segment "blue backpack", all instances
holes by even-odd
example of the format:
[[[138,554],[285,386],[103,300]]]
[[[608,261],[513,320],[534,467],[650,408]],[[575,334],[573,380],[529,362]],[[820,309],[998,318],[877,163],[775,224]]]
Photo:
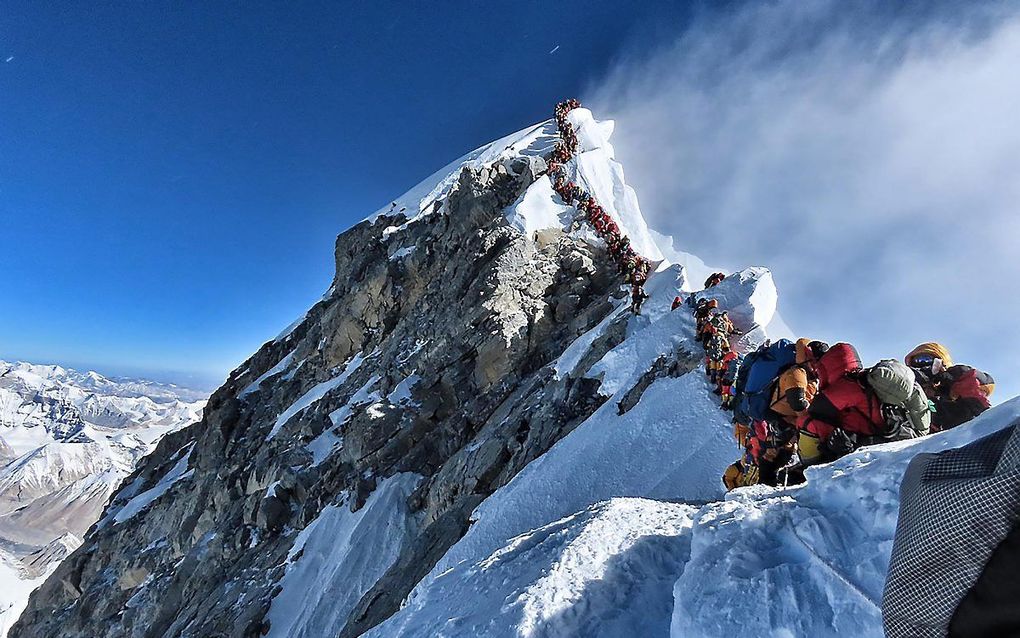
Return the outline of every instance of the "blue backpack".
[[[767,342],[745,357],[738,374],[734,388],[734,413],[736,419],[747,424],[754,420],[765,420],[769,414],[772,384],[784,370],[796,363],[796,348],[794,343],[785,338],[772,343]]]

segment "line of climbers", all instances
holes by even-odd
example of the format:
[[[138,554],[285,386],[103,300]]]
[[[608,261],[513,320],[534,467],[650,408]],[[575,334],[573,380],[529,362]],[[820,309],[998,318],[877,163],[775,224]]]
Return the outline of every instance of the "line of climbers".
[[[721,408],[733,411],[734,433],[743,456],[727,469],[722,480],[728,489],[760,483],[772,485],[801,483],[805,466],[831,461],[865,445],[917,437],[962,425],[988,408],[994,382],[991,375],[966,365],[954,365],[947,349],[938,343],[923,343],[906,356],[903,363],[889,358],[865,369],[855,348],[847,343],[828,344],[810,339],[768,341],[754,351],[741,356],[731,345],[729,337],[740,334],[718,301],[693,294],[684,302],[679,296],[673,302],[673,311],[686,302],[695,315],[697,336],[704,349],[706,374],[721,399]],[[554,189],[568,205],[576,203],[580,219],[589,223],[605,244],[619,271],[632,288],[632,311],[639,315],[651,263],[635,251],[614,220],[589,193],[567,179],[564,166],[578,150],[578,136],[566,116],[581,104],[572,98],[555,106],[555,118],[560,138],[547,162]],[[726,280],[723,273],[712,273],[705,282],[706,290]]]
[[[621,232],[617,224],[592,195],[566,177],[565,164],[573,159],[578,147],[577,134],[567,118],[570,111],[581,106],[578,100],[570,99],[557,104],[554,112],[559,138],[548,161],[548,173],[553,179],[553,188],[567,204],[576,204],[580,219],[589,223],[599,237],[604,240],[610,255],[627,284],[631,284],[631,311],[639,315],[641,306],[648,296],[643,289],[651,270],[651,262],[636,252],[631,245],[630,239]]]
[[[922,343],[905,356],[904,361],[885,359],[866,369],[856,349],[848,343],[829,344],[810,339],[768,341],[743,357],[731,348],[729,336],[739,334],[716,300],[692,295],[684,302],[677,296],[672,309],[685,303],[694,310],[697,334],[706,352],[706,373],[722,399],[722,408],[733,411],[734,435],[743,455],[724,472],[723,481],[727,489],[761,483],[773,486],[800,483],[806,466],[832,461],[862,446],[922,436],[960,426],[989,408],[995,380],[989,374],[966,365],[954,365],[949,351],[939,343]],[[715,272],[705,283],[706,290],[723,281],[726,276]]]

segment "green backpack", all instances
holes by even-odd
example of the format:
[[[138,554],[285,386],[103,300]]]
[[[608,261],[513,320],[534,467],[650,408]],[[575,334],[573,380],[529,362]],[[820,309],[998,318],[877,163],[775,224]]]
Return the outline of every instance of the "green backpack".
[[[913,371],[902,362],[892,359],[880,360],[874,367],[865,371],[867,384],[883,404],[899,407],[905,411],[912,428],[918,436],[927,434],[930,428],[931,414],[931,406],[923,390],[916,381]]]

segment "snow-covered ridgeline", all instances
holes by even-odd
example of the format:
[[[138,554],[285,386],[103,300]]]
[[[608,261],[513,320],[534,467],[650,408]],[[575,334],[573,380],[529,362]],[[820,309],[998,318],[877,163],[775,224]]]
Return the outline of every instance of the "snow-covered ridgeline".
[[[395,200],[377,211],[366,219],[373,220],[382,215],[403,214],[407,219],[406,225],[421,221],[440,209],[435,205],[440,205],[456,184],[463,168],[479,169],[491,166],[505,159],[516,157],[542,157],[551,151],[557,138],[555,126],[550,120],[527,128],[485,145],[457,159],[427,178]],[[401,227],[394,227],[387,235],[398,232]]]
[[[578,136],[579,146],[575,159],[568,167],[570,178],[596,197],[641,255],[653,261],[664,260],[663,255],[641,213],[636,194],[625,180],[622,166],[615,160],[613,148],[609,140],[614,127],[613,121],[597,122],[588,109],[579,108],[571,111],[568,117]],[[555,123],[550,120],[515,133],[473,151],[446,166],[368,218],[373,220],[381,215],[403,214],[408,220],[403,224],[389,228],[386,236],[392,243],[402,230],[412,224],[427,220],[430,215],[442,212],[442,203],[453,188],[463,168],[478,170],[490,168],[502,161],[516,157],[537,159],[550,154],[558,138]],[[506,215],[511,224],[526,234],[545,229],[569,230],[577,209],[565,204],[553,190],[548,176],[543,175],[533,183],[519,201],[507,208]],[[392,259],[405,258],[411,251],[401,248],[393,252]],[[572,231],[591,239],[596,237],[588,227]]]
[[[647,499],[612,498],[506,540],[495,549],[472,553],[435,572],[419,587],[401,612],[371,633],[375,636],[475,635],[480,636],[665,636],[680,637],[750,635],[787,636],[883,635],[880,604],[897,519],[899,484],[908,462],[917,454],[958,447],[1007,426],[1020,417],[1020,398],[989,411],[965,427],[921,439],[866,448],[829,465],[811,468],[806,485],[784,490],[762,487],[737,490],[723,500],[697,506]],[[531,527],[528,513],[509,508],[505,492],[488,500],[488,510],[500,509],[513,527]],[[624,450],[616,461],[624,464],[633,457]]]
[[[513,539],[612,498],[637,497],[703,502],[723,497],[719,474],[737,452],[724,414],[699,374],[666,375],[653,381],[633,407],[621,415],[619,405],[644,374],[666,355],[686,357],[691,368],[698,366],[693,321],[687,312],[669,312],[672,299],[681,290],[694,289],[684,268],[668,264],[641,215],[636,195],[626,182],[608,139],[612,123],[596,124],[589,111],[579,108],[570,114],[579,136],[577,160],[571,163],[572,178],[592,191],[640,252],[662,262],[645,287],[651,295],[641,317],[631,317],[623,304],[587,334],[581,335],[553,365],[558,376],[583,375],[601,379],[601,393],[610,398],[599,411],[476,509],[470,532],[451,549],[416,590],[403,611],[375,631],[383,637],[397,631],[426,636],[447,630],[422,622],[419,614],[435,613],[448,619],[450,610],[434,607],[433,587],[443,587],[464,567],[477,565]],[[770,273],[760,268],[741,272],[715,290],[741,327],[760,339],[776,311],[777,297]],[[577,211],[563,204],[546,177],[540,177],[506,212],[509,222],[525,234],[551,229],[598,241],[588,228],[571,224]],[[523,155],[551,148],[551,135],[536,136],[533,128],[473,155],[492,161],[494,147],[518,149]],[[333,626],[334,610],[318,602],[303,607],[300,620],[285,620],[288,632],[307,632],[313,627]],[[403,207],[424,212],[405,224],[427,221],[436,194],[455,182],[449,174],[440,181],[442,188],[423,188],[397,201]],[[584,369],[576,369],[581,360],[589,359],[596,339],[622,321],[625,327],[624,340]],[[670,621],[673,574],[667,572],[664,588],[647,594],[658,600],[658,612],[648,625],[667,629]],[[655,514],[673,538],[690,525],[697,508],[677,506],[674,515]],[[318,463],[342,440],[342,423],[336,423],[309,447]],[[270,615],[278,624],[292,604],[276,598]],[[311,579],[316,568],[302,565],[303,555],[297,557],[288,573],[303,573]],[[608,507],[596,517],[608,525],[618,507]],[[477,170],[485,167],[462,160],[452,166],[451,175],[467,164]],[[397,245],[402,227],[393,227],[387,236]],[[465,625],[463,631],[485,633],[480,626]],[[274,374],[294,364],[288,361],[273,368]],[[336,561],[346,560],[347,550],[339,548]],[[637,503],[636,509],[647,511],[655,504]],[[629,546],[630,540],[620,539],[621,547]]]
[[[673,297],[686,281],[682,267],[672,266],[654,273],[646,286],[651,295],[641,316],[633,317],[624,306],[581,338],[554,365],[561,375],[581,374],[602,379],[601,391],[611,398],[592,416],[475,509],[472,527],[417,587],[402,610],[371,632],[372,636],[424,636],[441,634],[456,626],[455,635],[516,636],[543,635],[630,635],[633,627],[645,627],[649,635],[666,635],[671,621],[673,584],[681,573],[698,507],[673,504],[714,502],[722,498],[721,470],[738,454],[729,421],[699,371],[700,351],[690,313],[669,310]],[[763,330],[752,331],[754,318],[768,324],[775,309],[774,286],[766,269],[750,269],[726,280],[714,293],[745,312],[736,314],[743,327],[764,340]],[[643,375],[664,357],[687,360],[691,373],[654,379],[632,408],[620,415],[622,401]],[[620,320],[626,323],[626,338],[586,370],[575,369],[598,336]],[[656,500],[628,501],[634,497]]]

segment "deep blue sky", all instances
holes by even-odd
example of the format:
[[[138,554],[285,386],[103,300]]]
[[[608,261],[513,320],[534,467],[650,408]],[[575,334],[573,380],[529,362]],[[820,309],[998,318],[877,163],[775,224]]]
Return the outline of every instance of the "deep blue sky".
[[[668,4],[634,7],[615,2],[537,2],[495,3],[37,3],[6,4],[0,19],[0,357],[88,366],[115,373],[178,371],[212,384],[310,305],[329,286],[334,236],[464,151],[549,116],[554,103],[604,73],[617,53],[653,45],[655,36],[682,30],[686,9]]]

